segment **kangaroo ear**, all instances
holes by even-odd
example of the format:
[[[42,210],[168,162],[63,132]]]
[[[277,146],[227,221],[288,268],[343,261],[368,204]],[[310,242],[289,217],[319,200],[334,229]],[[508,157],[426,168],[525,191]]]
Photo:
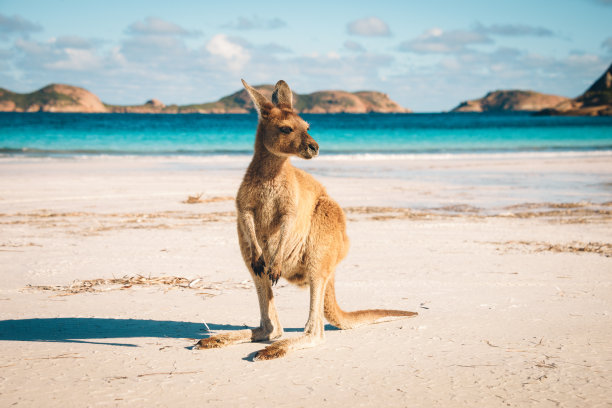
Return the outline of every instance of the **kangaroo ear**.
[[[290,88],[286,82],[280,79],[276,84],[275,88],[272,95],[272,102],[276,105],[284,105],[292,109],[292,92]]]
[[[270,102],[261,93],[251,86],[244,81],[244,79],[241,79],[242,82],[249,95],[252,100],[257,111],[259,116],[265,116],[269,111],[272,106]]]

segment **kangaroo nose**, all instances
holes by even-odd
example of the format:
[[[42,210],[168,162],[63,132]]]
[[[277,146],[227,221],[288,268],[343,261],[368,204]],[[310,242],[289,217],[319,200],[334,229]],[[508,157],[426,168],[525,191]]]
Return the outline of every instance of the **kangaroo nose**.
[[[310,143],[308,145],[308,149],[313,153],[311,154],[316,155],[318,152],[319,148],[317,144],[315,143]]]

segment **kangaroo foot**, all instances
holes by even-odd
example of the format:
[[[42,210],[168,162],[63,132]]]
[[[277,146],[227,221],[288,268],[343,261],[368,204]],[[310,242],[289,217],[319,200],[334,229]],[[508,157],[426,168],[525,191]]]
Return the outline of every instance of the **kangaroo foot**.
[[[276,359],[285,356],[290,351],[314,347],[324,342],[324,338],[322,334],[318,335],[312,334],[307,334],[300,337],[281,340],[275,342],[257,352],[254,358],[255,361]]]
[[[204,349],[219,348],[231,345],[255,341],[265,341],[275,339],[280,337],[283,335],[283,331],[279,324],[275,327],[270,327],[240,330],[219,334],[199,340],[194,346],[195,350]]]
[[[288,341],[284,340],[280,340],[275,342],[261,350],[257,352],[254,358],[255,361],[270,360],[282,357],[287,354],[289,345]]]
[[[220,348],[231,344],[231,340],[229,335],[224,334],[213,336],[206,338],[201,339],[194,345],[194,349],[203,349]]]

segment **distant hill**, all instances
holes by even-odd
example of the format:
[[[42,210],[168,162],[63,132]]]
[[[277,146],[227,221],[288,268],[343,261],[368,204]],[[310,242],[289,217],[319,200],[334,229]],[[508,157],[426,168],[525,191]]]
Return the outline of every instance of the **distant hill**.
[[[386,113],[406,113],[411,111],[402,107],[383,93],[372,91],[364,91],[351,93],[344,91],[336,90],[332,91],[321,91],[308,94],[301,94],[293,93],[293,106],[299,113],[367,113],[371,112]],[[246,113],[254,111],[254,106],[246,90],[243,89],[223,98],[216,102],[178,107],[179,111],[192,111],[206,113]],[[254,87],[267,97],[270,98],[274,88],[274,85],[261,85]]]
[[[153,99],[142,105],[135,105],[127,106],[103,104],[96,95],[82,88],[68,85],[52,84],[32,93],[22,94],[16,93],[0,88],[0,111],[35,112],[79,112],[90,113],[95,112],[118,113],[242,113],[254,112],[254,107],[250,98],[244,89],[222,98],[215,102],[179,106],[175,105],[166,105],[157,99]],[[364,91],[351,93],[343,91],[320,91],[309,94],[294,94],[294,108],[300,113],[367,113],[371,112],[386,113],[402,113],[411,112],[392,100],[385,94],[373,91]],[[270,98],[274,85],[262,85],[254,87]]]
[[[546,108],[554,107],[564,102],[569,100],[569,98],[555,95],[544,94],[532,91],[516,90],[500,90],[487,93],[483,98],[465,101],[461,103],[451,111],[454,112],[489,112],[512,111],[539,111]]]
[[[0,111],[35,112],[41,111],[46,112],[85,112],[89,113],[106,112],[107,109],[97,96],[82,88],[68,85],[58,84],[52,84],[31,93],[23,94],[15,93],[5,89],[0,88]]]
[[[612,116],[612,63],[601,77],[594,82],[584,93],[576,98],[567,101],[550,109],[545,109],[537,113],[541,115],[587,116]]]

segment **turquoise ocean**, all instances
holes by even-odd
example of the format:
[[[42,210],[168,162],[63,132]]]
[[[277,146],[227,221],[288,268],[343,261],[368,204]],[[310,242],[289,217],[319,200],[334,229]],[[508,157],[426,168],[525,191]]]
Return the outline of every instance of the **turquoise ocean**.
[[[301,115],[311,126],[310,133],[320,145],[322,155],[439,155],[541,152],[555,153],[612,151],[612,117],[550,117],[534,116],[526,113],[498,114],[441,113],[437,114],[351,114]],[[151,114],[79,114],[57,113],[0,113],[0,156],[140,155],[244,155],[252,153],[257,115],[212,115],[190,114],[177,115]]]

